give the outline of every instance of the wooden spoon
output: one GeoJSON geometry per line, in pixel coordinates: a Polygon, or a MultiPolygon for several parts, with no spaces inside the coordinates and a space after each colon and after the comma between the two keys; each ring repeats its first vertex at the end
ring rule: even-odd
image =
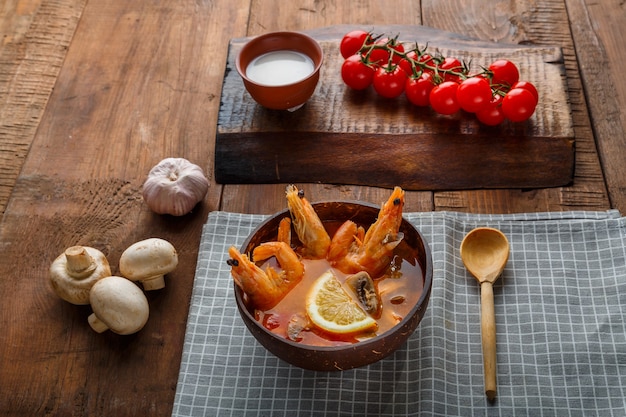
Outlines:
{"type": "Polygon", "coordinates": [[[498,279],[508,260],[510,247],[508,240],[502,232],[496,229],[483,227],[474,229],[467,234],[463,240],[460,247],[461,258],[466,267],[481,285],[481,329],[486,397],[491,401],[495,400],[496,392],[496,339],[495,316],[493,292],[493,283],[498,279]]]}

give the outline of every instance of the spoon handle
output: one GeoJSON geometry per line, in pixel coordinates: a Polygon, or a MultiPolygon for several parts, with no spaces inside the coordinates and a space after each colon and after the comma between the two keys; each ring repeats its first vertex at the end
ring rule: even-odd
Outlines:
{"type": "Polygon", "coordinates": [[[491,282],[486,281],[481,283],[481,330],[484,368],[485,390],[487,398],[491,401],[495,400],[496,392],[496,331],[493,286],[491,282]]]}

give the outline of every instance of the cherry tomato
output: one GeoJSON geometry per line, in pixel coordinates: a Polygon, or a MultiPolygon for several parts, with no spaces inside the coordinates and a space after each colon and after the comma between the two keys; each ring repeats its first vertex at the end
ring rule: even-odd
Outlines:
{"type": "Polygon", "coordinates": [[[502,102],[502,96],[496,93],[492,98],[488,104],[479,111],[476,114],[477,119],[482,123],[489,126],[495,126],[501,124],[505,119],[501,104],[502,102]]]}
{"type": "Polygon", "coordinates": [[[419,57],[417,51],[410,51],[405,54],[405,57],[401,59],[397,64],[406,72],[408,76],[414,75],[414,65],[411,61],[418,61],[419,57]]]}
{"type": "Polygon", "coordinates": [[[396,42],[398,41],[394,39],[390,41],[388,45],[391,50],[391,59],[392,63],[397,64],[403,59],[403,55],[405,51],[404,46],[400,43],[396,42]]]}
{"type": "Polygon", "coordinates": [[[538,103],[539,97],[539,96],[538,92],[536,88],[532,83],[525,81],[519,81],[512,85],[511,89],[517,88],[521,88],[526,89],[532,93],[538,103]]]}
{"type": "Polygon", "coordinates": [[[431,67],[433,68],[428,68],[422,67],[423,71],[433,73],[434,71],[433,69],[436,65],[432,56],[428,54],[425,53],[420,55],[418,60],[422,65],[431,67]]]}
{"type": "Polygon", "coordinates": [[[387,64],[389,60],[389,53],[386,46],[388,40],[387,38],[383,38],[370,45],[370,52],[366,52],[369,59],[369,62],[375,65],[382,66],[387,64]]]}
{"type": "Polygon", "coordinates": [[[479,111],[487,105],[491,99],[492,95],[491,88],[488,81],[481,77],[472,77],[466,79],[460,83],[457,92],[457,99],[461,108],[462,109],[468,112],[475,113],[479,111]]]}
{"type": "Polygon", "coordinates": [[[456,95],[459,84],[452,81],[445,81],[432,89],[429,95],[430,106],[437,113],[445,115],[450,115],[455,113],[461,109],[457,99],[456,95]]]}
{"type": "Polygon", "coordinates": [[[340,43],[340,51],[343,58],[347,58],[352,55],[358,53],[361,48],[366,42],[370,34],[361,30],[354,30],[347,33],[342,39],[340,43]]]}
{"type": "Polygon", "coordinates": [[[506,93],[502,101],[502,111],[507,119],[513,122],[522,122],[529,119],[534,112],[537,104],[535,98],[531,92],[522,88],[515,88],[506,93]]]}
{"type": "Polygon", "coordinates": [[[439,65],[439,70],[447,70],[441,74],[445,82],[446,81],[454,81],[458,82],[460,77],[456,74],[461,74],[463,71],[463,67],[461,63],[458,59],[451,57],[446,57],[439,65]],[[451,70],[453,72],[447,72],[451,70]]]}
{"type": "Polygon", "coordinates": [[[383,97],[390,98],[398,97],[404,90],[407,76],[404,70],[400,66],[396,66],[391,69],[387,67],[381,67],[376,70],[373,80],[373,86],[376,92],[383,97]]]}
{"type": "Polygon", "coordinates": [[[497,85],[513,86],[519,79],[519,71],[516,65],[512,62],[504,59],[500,59],[493,62],[488,68],[492,75],[492,84],[497,85]]]}
{"type": "Polygon", "coordinates": [[[368,88],[372,83],[375,70],[364,62],[362,56],[358,55],[352,55],[347,58],[342,65],[341,70],[341,75],[344,82],[350,88],[357,90],[362,90],[368,88]]]}
{"type": "Polygon", "coordinates": [[[421,76],[408,78],[405,85],[405,94],[408,100],[413,104],[419,106],[429,106],[429,96],[431,91],[435,86],[432,81],[432,74],[428,72],[424,72],[421,76]]]}

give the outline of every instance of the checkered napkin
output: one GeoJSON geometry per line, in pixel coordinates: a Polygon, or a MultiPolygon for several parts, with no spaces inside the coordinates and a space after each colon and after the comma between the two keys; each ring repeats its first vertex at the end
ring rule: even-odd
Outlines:
{"type": "Polygon", "coordinates": [[[174,416],[266,416],[270,417],[351,416],[626,416],[626,220],[615,210],[604,212],[576,212],[499,215],[474,215],[448,212],[404,213],[430,243],[434,264],[433,289],[426,315],[406,344],[392,355],[372,365],[347,371],[327,373],[308,371],[287,364],[270,354],[249,334],[237,311],[227,259],[227,247],[240,245],[265,216],[212,212],[203,232],[173,413],[174,416]],[[503,274],[494,286],[497,339],[497,398],[493,405],[487,401],[484,390],[480,325],[480,287],[464,268],[458,249],[465,234],[479,225],[502,229],[510,241],[511,253],[503,274]]]}

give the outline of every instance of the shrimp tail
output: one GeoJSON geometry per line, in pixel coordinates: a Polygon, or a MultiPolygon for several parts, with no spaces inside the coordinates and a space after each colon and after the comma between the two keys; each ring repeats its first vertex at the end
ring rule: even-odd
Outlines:
{"type": "Polygon", "coordinates": [[[291,243],[291,217],[283,217],[279,223],[277,237],[277,241],[286,243],[290,245],[291,243]]]}
{"type": "Polygon", "coordinates": [[[346,257],[351,253],[357,252],[362,247],[365,232],[362,226],[358,226],[354,221],[347,220],[339,227],[333,236],[329,249],[327,259],[332,263],[346,257]]]}
{"type": "MultiPolygon", "coordinates": [[[[287,290],[297,283],[304,275],[304,266],[296,252],[287,243],[276,241],[262,243],[253,250],[253,257],[257,262],[266,260],[272,257],[275,257],[282,271],[281,272],[278,285],[283,287],[287,290]]],[[[274,269],[268,266],[268,269],[274,269]]]]}

